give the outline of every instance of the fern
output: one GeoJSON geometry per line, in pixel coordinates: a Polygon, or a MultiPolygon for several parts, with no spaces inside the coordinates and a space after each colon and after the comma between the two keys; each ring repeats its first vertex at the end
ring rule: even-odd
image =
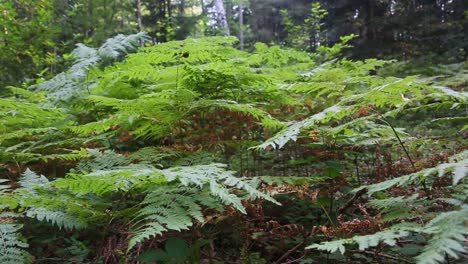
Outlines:
{"type": "Polygon", "coordinates": [[[234,176],[233,172],[223,170],[226,165],[218,164],[212,164],[208,165],[201,165],[186,167],[177,167],[164,170],[161,171],[169,182],[177,180],[185,187],[172,187],[158,188],[150,191],[142,203],[145,206],[138,212],[138,218],[145,223],[138,226],[135,232],[135,236],[129,242],[129,249],[133,248],[135,244],[153,236],[159,235],[166,230],[180,230],[189,228],[192,224],[192,218],[198,221],[203,221],[203,216],[200,205],[206,205],[214,203],[209,201],[214,198],[219,199],[223,204],[232,206],[241,212],[246,213],[241,203],[241,199],[230,191],[229,187],[245,191],[251,199],[262,198],[277,203],[274,199],[267,195],[256,190],[252,185],[239,179],[234,176]],[[197,188],[188,188],[191,186],[197,186],[197,188]]]}
{"type": "MultiPolygon", "coordinates": [[[[452,198],[445,198],[440,200],[448,202],[459,208],[459,210],[441,213],[424,226],[410,225],[394,225],[388,229],[374,234],[363,236],[354,236],[350,238],[310,245],[308,248],[334,252],[338,250],[343,254],[345,253],[345,244],[359,244],[359,250],[364,250],[370,247],[374,247],[382,243],[395,247],[396,240],[407,236],[414,232],[428,237],[427,244],[416,258],[417,263],[437,263],[445,261],[447,255],[456,258],[467,250],[462,246],[468,231],[464,222],[468,215],[464,201],[466,197],[466,187],[464,183],[459,184],[467,174],[466,151],[450,157],[451,162],[440,164],[435,167],[426,169],[407,175],[359,188],[357,190],[366,188],[369,195],[386,190],[394,186],[404,186],[422,181],[431,182],[434,176],[441,177],[449,173],[453,175],[452,198]],[[456,184],[461,185],[458,189],[456,184]]],[[[421,216],[415,215],[415,209],[424,212],[434,202],[430,200],[426,201],[418,199],[418,194],[408,197],[394,197],[370,201],[370,204],[380,209],[386,221],[392,221],[396,219],[410,219],[421,216]]],[[[424,218],[431,217],[427,214],[424,218]]]]}
{"type": "Polygon", "coordinates": [[[94,200],[89,201],[85,199],[75,198],[75,195],[65,192],[58,192],[52,188],[52,182],[50,182],[43,176],[28,170],[21,176],[19,183],[21,187],[13,190],[9,189],[0,200],[1,207],[11,210],[17,210],[27,217],[34,218],[40,221],[48,222],[61,228],[72,229],[81,229],[87,226],[87,222],[91,216],[95,217],[97,212],[94,212],[90,209],[84,209],[83,206],[91,208],[91,204],[97,204],[94,200]]]}
{"type": "Polygon", "coordinates": [[[417,208],[421,210],[425,204],[430,203],[418,199],[418,195],[417,194],[407,197],[403,196],[386,198],[387,199],[371,200],[369,204],[379,209],[383,216],[383,221],[390,221],[398,219],[403,219],[420,217],[420,215],[414,213],[417,208]]]}
{"type": "Polygon", "coordinates": [[[94,164],[88,162],[89,166],[98,170],[90,172],[86,169],[80,169],[80,173],[70,173],[67,177],[51,181],[28,170],[24,173],[19,182],[21,187],[8,193],[8,188],[3,188],[7,193],[0,201],[5,209],[24,211],[24,216],[36,219],[65,229],[82,229],[86,228],[95,221],[102,221],[103,217],[102,208],[109,206],[109,201],[126,193],[133,192],[145,194],[145,198],[139,205],[140,209],[136,213],[134,224],[134,234],[129,243],[129,248],[149,237],[159,235],[168,230],[179,230],[187,229],[193,224],[193,220],[203,222],[203,213],[202,206],[209,206],[216,209],[221,210],[223,205],[230,205],[245,214],[240,197],[234,193],[233,189],[244,191],[249,199],[261,198],[277,203],[273,198],[261,192],[256,190],[255,186],[234,176],[234,172],[225,170],[225,165],[219,164],[201,165],[185,167],[177,167],[160,170],[148,165],[138,165],[116,166],[122,164],[113,152],[101,153],[90,150],[96,159],[94,164]],[[111,169],[101,156],[109,155],[111,160],[115,161],[111,169]]]}
{"type": "Polygon", "coordinates": [[[42,175],[38,175],[30,170],[28,168],[21,176],[21,177],[18,183],[19,183],[21,187],[31,192],[34,192],[34,187],[38,185],[44,185],[49,183],[48,179],[46,178],[42,175]]]}
{"type": "Polygon", "coordinates": [[[149,238],[149,237],[159,235],[168,230],[173,230],[180,231],[189,228],[192,224],[192,218],[200,222],[204,220],[200,203],[200,195],[193,192],[194,190],[190,188],[182,188],[178,186],[171,187],[167,186],[164,188],[158,188],[150,191],[141,204],[144,205],[137,213],[137,218],[144,223],[137,226],[128,246],[129,249],[133,248],[135,244],[149,238]]]}
{"type": "Polygon", "coordinates": [[[344,70],[320,68],[316,72],[312,72],[311,77],[316,78],[316,82],[289,85],[285,88],[296,92],[305,93],[314,93],[316,98],[331,97],[335,97],[332,101],[340,99],[338,103],[328,107],[299,122],[291,122],[288,127],[284,129],[257,147],[259,149],[264,149],[268,147],[281,148],[289,141],[296,141],[301,131],[310,127],[333,123],[345,122],[340,125],[346,125],[346,118],[349,118],[349,113],[357,112],[360,109],[367,109],[372,112],[368,116],[377,118],[384,117],[396,117],[416,108],[420,110],[427,106],[413,106],[414,102],[428,101],[432,98],[437,98],[443,101],[436,105],[442,108],[447,101],[450,105],[464,104],[468,98],[466,94],[458,92],[445,88],[437,86],[430,87],[418,82],[415,77],[408,77],[404,79],[387,78],[385,81],[378,78],[363,78],[359,75],[353,76],[344,70]],[[387,112],[383,115],[377,114],[380,112],[387,112]],[[341,77],[335,77],[338,72],[341,77]],[[408,98],[402,95],[411,96],[408,98]],[[358,87],[354,84],[360,84],[358,87]],[[326,72],[327,76],[323,76],[326,72]]]}
{"type": "Polygon", "coordinates": [[[452,181],[453,185],[458,184],[462,179],[468,175],[468,158],[467,160],[468,151],[465,151],[452,157],[452,162],[440,164],[435,167],[431,168],[424,169],[420,171],[392,179],[381,182],[376,184],[364,186],[356,190],[366,188],[369,195],[371,195],[379,191],[383,191],[395,186],[404,186],[408,185],[412,183],[417,183],[421,181],[426,181],[431,182],[434,178],[434,176],[438,177],[442,177],[448,173],[452,174],[452,181]]]}
{"type": "Polygon", "coordinates": [[[446,261],[446,254],[454,258],[459,258],[460,253],[465,253],[466,249],[463,246],[468,230],[464,222],[468,215],[468,209],[464,208],[460,210],[442,213],[423,227],[403,225],[396,225],[389,229],[369,235],[361,236],[355,236],[351,238],[338,240],[311,245],[306,248],[310,249],[314,249],[332,252],[340,251],[341,255],[345,253],[345,245],[354,243],[359,245],[359,250],[365,250],[383,243],[392,247],[396,245],[397,239],[407,237],[411,232],[415,232],[423,234],[429,234],[431,237],[421,253],[416,258],[417,264],[434,264],[446,261]]]}
{"type": "MultiPolygon", "coordinates": [[[[329,221],[353,205],[354,199],[342,206],[343,193],[354,180],[347,177],[356,175],[362,187],[355,190],[368,189],[365,208],[382,215],[380,224],[389,228],[373,234],[353,236],[311,245],[310,249],[349,254],[348,247],[357,247],[364,254],[368,248],[400,252],[397,241],[418,233],[418,245],[425,246],[415,260],[421,263],[434,263],[462,256],[465,236],[467,155],[466,151],[454,156],[447,162],[402,176],[407,170],[406,157],[417,168],[435,164],[446,156],[431,156],[443,148],[442,155],[460,149],[451,134],[465,131],[467,95],[413,76],[405,78],[383,77],[371,73],[389,62],[377,60],[354,61],[336,58],[322,64],[322,59],[334,54],[341,48],[320,49],[320,54],[311,54],[258,43],[253,53],[236,50],[236,38],[215,37],[171,42],[135,50],[145,36],[141,33],[129,36],[118,35],[97,49],[80,44],[74,52],[75,62],[69,70],[28,90],[11,87],[0,101],[0,169],[11,179],[24,170],[18,181],[0,180],[0,206],[4,212],[16,212],[15,218],[3,218],[0,226],[9,225],[8,241],[22,241],[19,227],[12,219],[34,224],[25,228],[32,237],[44,226],[67,230],[65,235],[80,238],[88,234],[113,235],[115,227],[130,227],[128,251],[150,238],[190,229],[196,223],[205,222],[205,208],[222,211],[226,206],[246,214],[243,200],[263,199],[278,204],[272,197],[280,187],[267,194],[257,189],[263,182],[274,186],[285,185],[293,191],[313,186],[314,190],[324,187],[314,205],[305,200],[291,199],[288,204],[306,209],[305,225],[324,225],[318,209],[330,201],[329,221]],[[241,178],[229,170],[245,160],[245,148],[261,144],[256,149],[285,148],[290,141],[297,141],[300,146],[277,153],[248,153],[247,168],[256,167],[255,160],[277,169],[278,162],[285,162],[283,174],[315,174],[324,169],[331,170],[332,159],[339,159],[342,166],[334,180],[324,176],[241,178]],[[25,164],[48,173],[52,166],[66,172],[65,177],[49,178],[25,169],[25,164]],[[364,168],[372,160],[387,162],[388,168],[379,167],[383,172],[364,168]],[[407,155],[401,159],[396,147],[403,148],[407,155]],[[394,192],[408,186],[412,188],[395,196],[394,192]],[[402,166],[391,166],[396,157],[402,166]],[[433,134],[436,129],[440,137],[426,137],[433,134]],[[451,176],[451,184],[445,182],[447,174],[451,176]],[[220,164],[230,159],[234,161],[229,165],[220,164]],[[411,223],[394,225],[398,220],[411,223]],[[388,175],[395,177],[376,182],[388,175]]],[[[11,244],[17,257],[27,256],[24,244],[11,244]]],[[[297,219],[297,213],[280,219],[297,219]]]]}
{"type": "Polygon", "coordinates": [[[26,250],[28,244],[23,241],[19,236],[19,230],[21,229],[21,225],[5,222],[4,222],[2,218],[2,223],[0,223],[0,262],[6,264],[29,263],[33,263],[32,258],[30,254],[26,250]]]}
{"type": "Polygon", "coordinates": [[[460,254],[468,252],[467,251],[464,244],[468,235],[468,228],[465,222],[468,217],[468,208],[465,207],[460,210],[442,213],[428,223],[425,227],[424,232],[430,234],[431,237],[428,241],[428,245],[424,247],[423,252],[419,255],[416,258],[418,264],[430,264],[443,263],[446,259],[446,255],[450,256],[456,259],[459,258],[460,254]]]}
{"type": "Polygon", "coordinates": [[[411,232],[420,231],[420,228],[412,226],[394,226],[393,228],[375,233],[370,235],[359,236],[355,236],[351,238],[332,241],[330,242],[325,242],[318,244],[314,244],[307,247],[307,249],[314,249],[326,251],[333,253],[333,252],[340,251],[340,253],[344,254],[346,250],[345,245],[354,243],[359,245],[359,250],[364,250],[368,248],[377,246],[381,243],[384,243],[390,246],[395,246],[398,239],[408,236],[411,232]]]}
{"type": "Polygon", "coordinates": [[[118,35],[113,38],[109,39],[98,49],[88,47],[83,44],[78,44],[76,49],[73,52],[73,56],[77,59],[67,72],[60,73],[53,78],[30,88],[36,91],[42,91],[47,92],[47,100],[50,105],[56,105],[67,101],[72,98],[85,96],[89,91],[89,84],[85,79],[90,69],[102,61],[109,60],[115,60],[121,55],[133,50],[141,43],[139,42],[149,40],[145,32],[126,36],[122,35],[118,35]]]}

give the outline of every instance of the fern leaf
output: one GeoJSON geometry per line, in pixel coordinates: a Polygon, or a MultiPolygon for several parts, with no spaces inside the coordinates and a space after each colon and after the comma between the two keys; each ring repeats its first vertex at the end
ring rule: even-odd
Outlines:
{"type": "Polygon", "coordinates": [[[35,218],[40,221],[47,222],[60,228],[64,228],[69,230],[76,229],[83,229],[88,226],[86,221],[84,219],[80,219],[71,215],[66,212],[62,212],[57,210],[49,210],[40,206],[39,208],[31,208],[26,211],[26,216],[33,218],[35,218]]]}
{"type": "Polygon", "coordinates": [[[412,226],[394,226],[387,230],[381,231],[373,234],[361,236],[355,236],[351,238],[338,240],[327,242],[323,242],[319,244],[313,244],[305,248],[308,249],[316,249],[326,251],[333,253],[339,250],[343,255],[345,252],[345,244],[353,244],[355,243],[359,245],[359,250],[364,250],[368,248],[377,246],[380,243],[384,243],[391,246],[395,245],[398,238],[406,237],[411,233],[409,232],[421,231],[421,228],[412,226]]]}
{"type": "Polygon", "coordinates": [[[435,264],[445,262],[446,258],[446,254],[454,258],[459,258],[461,253],[466,253],[467,251],[464,245],[466,241],[466,236],[468,236],[468,228],[465,222],[468,217],[468,208],[464,208],[460,210],[441,213],[424,227],[426,233],[430,234],[432,238],[428,241],[428,245],[424,247],[423,252],[419,255],[416,258],[418,264],[435,264]]]}
{"type": "Polygon", "coordinates": [[[21,175],[21,177],[18,183],[24,188],[31,192],[35,191],[34,190],[34,187],[38,185],[43,185],[49,183],[48,179],[46,178],[42,175],[38,175],[34,172],[28,169],[21,175]]]}
{"type": "Polygon", "coordinates": [[[21,226],[16,224],[10,223],[0,223],[0,262],[7,264],[28,263],[32,263],[32,258],[30,254],[25,250],[28,246],[28,244],[22,241],[19,237],[19,231],[21,226]]]}
{"type": "Polygon", "coordinates": [[[315,249],[323,251],[327,251],[331,253],[339,251],[342,254],[344,254],[346,250],[345,248],[345,244],[349,244],[353,241],[349,239],[344,239],[342,240],[338,240],[327,242],[326,242],[319,244],[314,244],[307,247],[305,248],[308,249],[315,249]]]}
{"type": "Polygon", "coordinates": [[[85,95],[89,92],[89,84],[84,81],[89,69],[95,66],[102,60],[111,60],[115,59],[122,54],[130,51],[138,47],[139,41],[146,41],[147,37],[146,33],[139,33],[127,36],[119,35],[109,39],[98,49],[88,47],[83,44],[78,44],[76,49],[73,51],[73,55],[78,59],[75,62],[67,72],[63,72],[57,75],[53,78],[37,85],[32,86],[31,89],[38,91],[43,91],[47,93],[48,104],[53,105],[53,106],[76,97],[81,97],[85,95]]]}
{"type": "Polygon", "coordinates": [[[462,179],[468,175],[468,158],[467,160],[468,151],[465,151],[452,157],[452,162],[440,164],[435,167],[426,169],[407,175],[388,180],[375,184],[366,186],[356,189],[356,191],[360,189],[367,188],[369,195],[371,195],[376,192],[385,190],[390,188],[394,186],[402,186],[421,180],[425,180],[434,178],[434,176],[441,177],[448,173],[452,174],[453,181],[453,185],[456,185],[462,179]]]}

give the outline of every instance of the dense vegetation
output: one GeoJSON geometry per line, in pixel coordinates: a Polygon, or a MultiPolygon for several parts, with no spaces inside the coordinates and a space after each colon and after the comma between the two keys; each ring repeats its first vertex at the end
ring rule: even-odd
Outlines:
{"type": "Polygon", "coordinates": [[[344,43],[312,54],[258,44],[252,54],[231,47],[237,39],[227,37],[191,39],[142,48],[121,62],[108,64],[123,52],[134,50],[146,36],[139,34],[112,38],[98,50],[81,45],[73,52],[76,60],[69,70],[28,90],[10,87],[0,102],[2,119],[1,158],[4,176],[2,188],[2,263],[26,262],[36,257],[35,261],[108,262],[130,262],[138,256],[141,261],[191,262],[240,260],[244,263],[285,262],[299,257],[303,263],[330,261],[357,262],[381,261],[430,263],[457,258],[464,252],[463,242],[468,232],[466,225],[466,191],[467,155],[462,142],[466,128],[466,94],[411,77],[384,77],[370,74],[388,62],[378,60],[352,61],[345,59],[328,60],[344,43]],[[179,239],[166,242],[166,252],[149,250],[162,245],[170,237],[179,239]]]}
{"type": "Polygon", "coordinates": [[[355,34],[361,36],[352,40],[354,48],[345,52],[352,58],[363,59],[373,57],[383,59],[411,59],[416,58],[430,64],[459,62],[467,58],[467,33],[468,17],[465,0],[334,0],[287,0],[114,0],[9,0],[0,2],[0,90],[6,85],[17,85],[26,79],[49,78],[66,69],[70,52],[74,49],[75,43],[84,43],[89,46],[98,47],[109,38],[118,34],[132,34],[142,31],[148,32],[153,44],[190,37],[214,36],[221,34],[239,37],[238,47],[252,50],[256,42],[292,47],[313,52],[320,46],[327,46],[339,43],[341,36],[355,34]]]}
{"type": "MultiPolygon", "coordinates": [[[[304,8],[301,0],[296,9],[287,7],[285,1],[224,1],[226,8],[224,17],[216,13],[220,1],[138,1],[137,20],[125,10],[136,1],[23,1],[1,2],[0,49],[8,52],[0,54],[2,72],[0,92],[0,263],[418,263],[466,263],[467,258],[468,216],[467,197],[468,153],[466,142],[468,135],[468,97],[466,91],[468,68],[458,30],[461,24],[459,1],[437,1],[437,5],[399,1],[342,1],[327,1],[327,11],[317,2],[304,8]],[[449,65],[427,65],[427,57],[400,62],[384,59],[401,41],[376,49],[372,43],[389,40],[377,37],[389,22],[379,20],[388,16],[409,17],[422,12],[427,20],[444,17],[443,34],[428,31],[433,38],[450,37],[455,50],[440,46],[449,65]],[[348,7],[357,24],[365,12],[364,33],[328,23],[330,18],[348,19],[348,7]],[[226,36],[243,30],[232,26],[243,8],[252,31],[246,30],[239,38],[226,36]],[[328,30],[340,33],[361,33],[331,39],[328,30]],[[257,11],[273,5],[275,14],[257,11]],[[105,39],[118,31],[135,34],[121,34],[105,39]],[[134,33],[146,27],[149,33],[134,33]],[[73,41],[82,41],[72,51],[73,41]],[[60,30],[59,25],[74,25],[60,30]],[[381,58],[367,58],[371,53],[381,58]],[[277,39],[261,39],[268,35],[277,39]]],[[[434,43],[421,47],[416,33],[406,29],[414,20],[404,20],[392,31],[408,37],[407,52],[426,52],[434,43]]]]}

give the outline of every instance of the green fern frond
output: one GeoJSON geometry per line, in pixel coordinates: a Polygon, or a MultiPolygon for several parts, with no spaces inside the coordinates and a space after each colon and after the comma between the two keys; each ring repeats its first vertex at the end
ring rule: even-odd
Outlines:
{"type": "Polygon", "coordinates": [[[358,244],[360,250],[364,250],[371,247],[374,247],[382,243],[392,246],[396,246],[397,239],[401,238],[406,237],[412,232],[420,231],[421,228],[413,226],[393,226],[392,228],[369,235],[357,236],[347,239],[336,240],[328,242],[323,242],[319,244],[313,244],[305,248],[314,249],[331,252],[332,253],[338,251],[340,251],[343,255],[346,251],[345,246],[347,244],[358,244]]]}
{"type": "Polygon", "coordinates": [[[458,259],[462,253],[466,253],[467,249],[465,248],[466,238],[468,235],[468,228],[466,224],[466,219],[468,219],[468,208],[465,207],[460,210],[441,213],[424,227],[424,232],[429,234],[432,237],[428,240],[428,244],[424,248],[421,254],[416,257],[416,259],[418,264],[430,264],[445,263],[447,255],[456,259],[458,259]]]}
{"type": "Polygon", "coordinates": [[[273,137],[269,139],[260,145],[255,148],[260,149],[265,149],[269,147],[276,148],[280,149],[286,145],[290,141],[296,141],[301,130],[320,122],[325,122],[333,118],[339,112],[343,111],[343,107],[339,105],[335,105],[330,107],[329,107],[319,113],[315,114],[310,117],[299,122],[293,122],[286,128],[282,130],[273,137]]]}
{"type": "Polygon", "coordinates": [[[82,195],[89,194],[95,194],[101,196],[111,193],[123,192],[128,190],[139,184],[162,184],[166,182],[166,180],[160,172],[150,167],[132,165],[124,167],[106,170],[98,170],[90,173],[80,174],[69,174],[67,178],[58,179],[51,184],[54,186],[63,189],[68,189],[74,193],[82,195]]]}
{"type": "Polygon", "coordinates": [[[33,262],[32,257],[26,250],[29,245],[25,242],[20,239],[19,234],[19,230],[21,229],[21,225],[19,225],[12,223],[4,223],[0,223],[0,263],[11,264],[25,263],[25,264],[33,262]]]}
{"type": "Polygon", "coordinates": [[[89,93],[89,84],[85,80],[89,69],[95,66],[103,60],[113,60],[120,56],[137,48],[140,41],[146,41],[147,37],[146,33],[139,33],[127,36],[118,35],[113,38],[109,39],[98,49],[88,47],[83,44],[78,44],[76,49],[72,52],[76,59],[77,59],[67,72],[63,72],[57,75],[53,78],[30,88],[36,91],[42,91],[47,92],[47,100],[50,105],[56,105],[61,102],[65,102],[72,98],[84,96],[89,93]]]}
{"type": "Polygon", "coordinates": [[[244,182],[234,176],[233,172],[225,170],[226,165],[220,164],[211,164],[209,165],[201,165],[182,167],[175,167],[159,171],[169,182],[176,183],[181,183],[173,186],[167,185],[151,188],[142,203],[143,207],[139,210],[136,224],[135,233],[129,243],[129,250],[137,243],[138,243],[149,237],[158,235],[167,230],[180,230],[189,228],[193,223],[193,219],[197,221],[203,221],[202,209],[201,205],[210,205],[210,207],[219,208],[219,202],[216,206],[211,205],[215,202],[214,198],[221,202],[221,204],[232,206],[244,214],[245,210],[241,202],[241,198],[232,192],[233,187],[248,193],[250,199],[262,198],[277,203],[273,198],[257,190],[247,182],[244,182]]]}
{"type": "MultiPolygon", "coordinates": [[[[343,79],[334,79],[335,84],[327,79],[336,77],[327,77],[323,79],[325,82],[294,84],[285,87],[300,93],[315,93],[318,98],[322,98],[327,94],[331,94],[338,93],[340,98],[339,102],[299,122],[293,122],[287,127],[257,147],[257,149],[264,149],[268,147],[281,148],[285,146],[288,141],[296,141],[301,131],[315,125],[323,125],[329,123],[341,123],[341,125],[346,125],[346,118],[349,118],[349,114],[356,112],[359,108],[369,109],[373,109],[373,115],[379,117],[376,113],[381,112],[386,112],[381,117],[395,117],[399,114],[404,113],[411,108],[412,103],[427,100],[432,97],[437,97],[441,102],[436,105],[439,106],[445,103],[454,103],[466,101],[467,99],[466,93],[461,93],[444,88],[427,86],[417,81],[416,77],[409,77],[402,79],[392,78],[388,78],[381,82],[377,77],[372,82],[371,87],[364,85],[356,89],[354,85],[348,85],[361,82],[360,77],[355,77],[356,80],[343,72],[343,79]],[[346,92],[342,91],[346,85],[350,86],[346,92]],[[441,96],[442,92],[445,97],[441,96]]],[[[327,70],[321,68],[318,72],[322,71],[328,74],[327,70]]],[[[320,82],[320,74],[316,76],[320,82]]],[[[317,73],[313,72],[312,76],[317,73]]]]}
{"type": "Polygon", "coordinates": [[[123,155],[118,154],[114,151],[108,150],[101,152],[95,149],[83,149],[80,151],[83,157],[79,163],[73,168],[72,172],[85,173],[89,173],[98,170],[104,170],[111,169],[118,166],[122,166],[129,165],[130,161],[126,159],[123,155]]]}
{"type": "Polygon", "coordinates": [[[240,104],[234,101],[224,100],[219,99],[217,100],[201,100],[196,102],[192,107],[193,111],[198,108],[202,109],[206,108],[211,109],[217,109],[221,108],[227,109],[233,112],[242,113],[249,115],[256,119],[261,121],[262,125],[266,128],[277,130],[275,129],[282,128],[286,125],[274,118],[269,114],[263,110],[255,107],[255,106],[248,104],[240,104]]]}
{"type": "Polygon", "coordinates": [[[383,216],[383,221],[390,221],[398,219],[405,219],[409,218],[420,217],[420,216],[414,213],[416,209],[422,210],[424,205],[430,202],[418,199],[418,195],[417,194],[407,197],[402,196],[396,197],[392,197],[384,199],[376,200],[370,200],[369,204],[379,209],[383,216]]]}
{"type": "Polygon", "coordinates": [[[165,149],[153,147],[145,147],[131,153],[127,158],[131,161],[135,161],[139,163],[140,164],[145,164],[160,165],[159,163],[163,160],[180,156],[177,152],[170,149],[165,149]]]}
{"type": "Polygon", "coordinates": [[[27,210],[25,214],[28,217],[37,219],[39,221],[46,222],[56,226],[60,228],[64,228],[70,230],[75,229],[80,230],[78,229],[83,229],[88,226],[87,220],[73,216],[67,212],[62,212],[55,209],[52,210],[41,207],[36,208],[32,207],[27,210]]]}
{"type": "Polygon", "coordinates": [[[35,186],[48,184],[49,180],[45,177],[43,175],[39,175],[32,171],[28,169],[21,175],[19,182],[18,180],[18,182],[22,188],[23,188],[31,192],[33,192],[35,186]]]}
{"type": "Polygon", "coordinates": [[[364,186],[357,190],[365,188],[368,190],[369,196],[376,192],[385,190],[395,186],[405,186],[409,184],[421,181],[428,181],[432,180],[436,177],[442,177],[448,173],[452,174],[453,184],[454,185],[458,184],[462,179],[468,175],[468,151],[465,151],[452,157],[452,162],[440,164],[435,167],[422,170],[417,172],[381,182],[376,184],[364,186]]]}

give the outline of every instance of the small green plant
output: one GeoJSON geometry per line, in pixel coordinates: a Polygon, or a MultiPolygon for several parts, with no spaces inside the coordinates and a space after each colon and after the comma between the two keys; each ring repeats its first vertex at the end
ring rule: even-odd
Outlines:
{"type": "Polygon", "coordinates": [[[206,240],[202,240],[198,241],[193,245],[189,246],[186,241],[181,239],[175,238],[171,238],[166,241],[165,246],[165,250],[155,250],[147,251],[143,253],[138,256],[137,260],[144,263],[149,263],[160,262],[168,264],[198,263],[201,263],[200,252],[201,248],[210,242],[206,240]]]}
{"type": "Polygon", "coordinates": [[[314,2],[311,6],[310,14],[300,25],[296,25],[289,15],[288,10],[284,9],[280,11],[282,18],[282,22],[288,34],[286,41],[286,45],[297,49],[311,52],[322,46],[326,46],[326,40],[324,37],[323,20],[329,12],[322,8],[319,2],[314,2]]]}

